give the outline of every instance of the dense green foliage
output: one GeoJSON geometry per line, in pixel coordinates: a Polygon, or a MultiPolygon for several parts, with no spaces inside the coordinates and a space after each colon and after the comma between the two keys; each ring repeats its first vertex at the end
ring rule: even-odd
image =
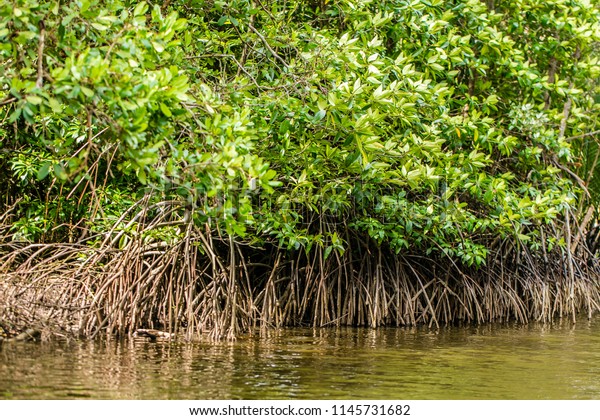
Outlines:
{"type": "MultiPolygon", "coordinates": [[[[166,211],[158,203],[173,202],[171,221],[193,217],[194,225],[256,245],[270,242],[283,249],[322,249],[325,257],[345,251],[352,238],[368,237],[398,253],[446,255],[467,265],[483,265],[495,239],[509,237],[532,248],[551,248],[562,241],[559,230],[548,229],[584,196],[584,181],[596,162],[581,155],[597,138],[600,22],[599,6],[590,0],[505,0],[496,2],[423,0],[215,1],[168,1],[164,5],[123,1],[49,1],[17,0],[0,5],[0,171],[4,179],[0,187],[6,232],[14,241],[94,243],[118,221],[116,229],[133,230],[135,221],[121,216],[143,196],[149,212],[166,211]]],[[[150,239],[175,240],[187,232],[168,224],[144,232],[150,239]]]]}

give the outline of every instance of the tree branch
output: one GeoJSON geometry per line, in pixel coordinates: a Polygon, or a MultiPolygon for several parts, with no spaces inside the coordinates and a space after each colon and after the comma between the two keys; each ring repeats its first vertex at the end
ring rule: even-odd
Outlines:
{"type": "Polygon", "coordinates": [[[251,29],[259,38],[265,46],[270,53],[278,60],[283,64],[285,68],[289,67],[288,63],[275,52],[264,37],[253,25],[249,24],[248,25],[249,29],[251,29]]]}
{"type": "Polygon", "coordinates": [[[11,98],[7,98],[1,101],[0,102],[0,106],[4,106],[17,101],[17,98],[13,97],[9,97],[11,98]]]}
{"type": "Polygon", "coordinates": [[[596,130],[596,131],[591,132],[569,137],[564,140],[569,141],[586,137],[593,136],[599,134],[600,134],[600,130],[596,130]]]}
{"type": "Polygon", "coordinates": [[[566,172],[573,177],[578,184],[583,190],[590,199],[591,195],[584,181],[575,173],[568,168],[561,164],[560,164],[556,158],[553,158],[552,160],[555,166],[562,170],[566,172]]]}

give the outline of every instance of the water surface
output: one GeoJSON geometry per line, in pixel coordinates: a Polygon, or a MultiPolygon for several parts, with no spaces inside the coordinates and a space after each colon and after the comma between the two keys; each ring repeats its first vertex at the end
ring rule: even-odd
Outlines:
{"type": "Polygon", "coordinates": [[[600,318],[571,325],[492,325],[431,330],[425,328],[345,329],[288,329],[243,337],[235,343],[185,343],[122,341],[84,341],[4,344],[0,348],[0,398],[7,399],[395,399],[600,399],[600,318]]]}

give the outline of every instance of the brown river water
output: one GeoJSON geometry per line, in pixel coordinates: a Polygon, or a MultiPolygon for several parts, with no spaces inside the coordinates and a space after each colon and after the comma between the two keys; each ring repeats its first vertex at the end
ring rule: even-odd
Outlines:
{"type": "Polygon", "coordinates": [[[590,321],[584,320],[572,325],[569,321],[552,325],[515,325],[501,324],[433,329],[424,328],[342,329],[285,329],[242,337],[234,343],[207,343],[120,341],[115,340],[26,343],[6,343],[0,346],[0,399],[404,399],[600,399],[600,317],[590,321]]]}

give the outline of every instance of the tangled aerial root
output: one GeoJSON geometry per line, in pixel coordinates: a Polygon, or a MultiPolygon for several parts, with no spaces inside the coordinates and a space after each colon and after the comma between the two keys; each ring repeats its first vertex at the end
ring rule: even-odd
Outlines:
{"type": "Polygon", "coordinates": [[[101,333],[129,335],[139,328],[155,328],[188,339],[205,335],[213,339],[232,338],[254,327],[275,327],[301,325],[326,326],[352,325],[369,326],[426,324],[433,327],[458,322],[480,323],[501,320],[514,320],[523,323],[533,320],[549,322],[558,317],[575,319],[580,312],[589,317],[600,308],[600,275],[594,265],[575,258],[568,262],[566,252],[558,250],[544,260],[506,240],[483,268],[466,270],[445,259],[396,255],[376,246],[357,242],[342,255],[335,252],[326,260],[321,251],[289,253],[273,247],[271,252],[211,236],[189,225],[185,238],[173,243],[149,243],[133,239],[122,249],[115,248],[112,242],[96,248],[75,244],[24,245],[3,253],[0,262],[0,323],[5,330],[21,331],[32,326],[53,334],[94,337],[101,333]]]}

